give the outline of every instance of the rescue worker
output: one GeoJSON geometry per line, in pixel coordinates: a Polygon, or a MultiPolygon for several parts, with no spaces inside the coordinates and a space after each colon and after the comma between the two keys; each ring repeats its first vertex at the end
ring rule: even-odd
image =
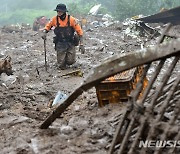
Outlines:
{"type": "Polygon", "coordinates": [[[55,49],[57,53],[57,62],[61,70],[62,69],[66,69],[67,65],[72,65],[76,60],[76,55],[75,46],[79,45],[79,49],[83,54],[85,51],[85,49],[83,45],[83,32],[80,26],[76,21],[76,19],[68,14],[66,13],[68,12],[65,4],[59,4],[55,7],[57,8],[53,11],[57,11],[57,16],[52,17],[52,18],[46,25],[43,31],[42,39],[46,39],[47,34],[52,27],[55,27],[54,32],[55,36],[53,39],[53,43],[55,43],[55,49]],[[79,35],[75,35],[75,31],[77,34],[79,35]]]}

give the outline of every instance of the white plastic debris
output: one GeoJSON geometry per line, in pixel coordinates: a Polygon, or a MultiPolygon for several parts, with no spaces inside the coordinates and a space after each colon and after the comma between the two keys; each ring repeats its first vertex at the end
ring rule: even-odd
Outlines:
{"type": "Polygon", "coordinates": [[[61,133],[68,135],[73,131],[73,128],[70,126],[62,125],[60,129],[61,133]]]}
{"type": "Polygon", "coordinates": [[[114,24],[114,22],[105,21],[103,24],[105,27],[108,27],[114,24]]]}
{"type": "Polygon", "coordinates": [[[9,76],[4,73],[2,73],[0,77],[1,77],[0,80],[1,80],[1,84],[7,88],[11,85],[16,82],[16,76],[15,75],[11,75],[9,76]]]}
{"type": "Polygon", "coordinates": [[[67,97],[67,95],[60,91],[58,91],[54,100],[52,104],[52,106],[56,104],[59,104],[63,102],[67,97]]]}
{"type": "Polygon", "coordinates": [[[103,14],[102,21],[112,21],[113,19],[113,17],[111,15],[107,14],[105,14],[104,16],[103,14]]]}
{"type": "Polygon", "coordinates": [[[93,6],[90,10],[88,14],[95,15],[97,15],[98,12],[100,7],[101,7],[101,4],[100,4],[93,6]]]}

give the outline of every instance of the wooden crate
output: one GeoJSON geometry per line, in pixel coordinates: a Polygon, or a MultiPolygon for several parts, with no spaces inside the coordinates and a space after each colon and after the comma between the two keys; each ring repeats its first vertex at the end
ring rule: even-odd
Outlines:
{"type": "Polygon", "coordinates": [[[116,103],[129,100],[128,99],[128,96],[133,89],[135,89],[137,83],[142,73],[143,68],[141,67],[137,67],[123,72],[110,77],[103,81],[94,88],[96,88],[96,92],[99,104],[99,106],[103,106],[110,103],[116,103]]]}

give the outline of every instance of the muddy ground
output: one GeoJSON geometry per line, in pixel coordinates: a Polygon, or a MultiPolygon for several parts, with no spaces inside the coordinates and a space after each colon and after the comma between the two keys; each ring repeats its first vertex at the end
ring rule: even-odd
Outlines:
{"type": "Polygon", "coordinates": [[[89,153],[103,154],[107,152],[111,142],[117,124],[120,119],[122,111],[125,107],[126,102],[113,105],[109,105],[99,108],[95,88],[93,88],[79,96],[69,108],[45,131],[38,128],[46,118],[53,110],[56,106],[49,108],[48,103],[53,100],[57,92],[60,91],[68,95],[80,85],[85,79],[93,68],[98,65],[106,59],[114,55],[126,52],[132,52],[141,49],[142,45],[147,46],[151,44],[156,44],[158,38],[150,40],[146,43],[142,43],[147,37],[140,37],[134,38],[124,34],[124,30],[129,26],[125,26],[121,23],[116,23],[108,27],[96,27],[92,25],[84,27],[84,41],[86,53],[82,54],[77,50],[77,62],[66,70],[59,70],[56,65],[56,53],[52,42],[53,32],[48,33],[47,42],[47,58],[48,68],[47,72],[45,71],[44,60],[44,53],[43,40],[41,39],[40,32],[35,32],[28,28],[22,28],[16,31],[8,32],[5,28],[1,28],[0,37],[0,48],[1,58],[7,55],[11,55],[14,75],[9,77],[3,74],[1,75],[0,96],[0,146],[2,154],[52,154],[72,154],[89,153]],[[83,72],[83,76],[60,76],[66,73],[73,71],[79,69],[83,72]]]}

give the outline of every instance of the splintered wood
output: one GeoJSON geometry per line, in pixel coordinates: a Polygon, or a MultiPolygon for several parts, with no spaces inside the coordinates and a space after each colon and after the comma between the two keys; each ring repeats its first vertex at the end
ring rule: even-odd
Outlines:
{"type": "MultiPolygon", "coordinates": [[[[146,66],[142,74],[143,74],[141,78],[137,84],[137,88],[131,92],[128,107],[124,113],[118,125],[112,141],[111,146],[109,150],[109,154],[115,153],[122,154],[160,154],[167,153],[169,154],[174,153],[176,154],[180,153],[180,114],[180,71],[179,73],[180,64],[179,60],[180,56],[180,49],[177,53],[167,57],[164,57],[146,64],[146,66]],[[140,99],[138,99],[143,86],[142,85],[143,81],[146,76],[149,80],[148,85],[140,99]]],[[[158,43],[162,43],[164,36],[162,36],[158,43]]]]}
{"type": "Polygon", "coordinates": [[[129,100],[129,106],[125,112],[123,117],[120,122],[117,128],[116,134],[115,134],[110,148],[109,153],[127,154],[142,153],[152,154],[153,153],[157,154],[162,153],[180,153],[180,140],[179,135],[180,125],[180,115],[179,117],[180,109],[180,74],[178,70],[180,66],[179,61],[179,54],[178,54],[170,58],[166,58],[147,64],[142,77],[137,84],[137,89],[131,93],[131,96],[129,100]],[[141,99],[137,100],[141,90],[142,86],[142,82],[144,77],[149,78],[149,83],[142,96],[141,99]],[[151,72],[152,67],[156,71],[151,72]]]}
{"type": "MultiPolygon", "coordinates": [[[[120,121],[117,127],[109,149],[109,153],[130,154],[136,154],[140,153],[144,154],[173,153],[180,153],[179,143],[180,137],[180,115],[179,117],[180,109],[180,74],[179,69],[180,61],[179,63],[180,51],[180,39],[176,39],[162,44],[158,44],[154,47],[147,48],[143,50],[130,53],[123,55],[118,55],[111,58],[95,68],[92,72],[77,89],[68,96],[65,101],[58,106],[41,125],[40,128],[45,129],[49,127],[73,102],[80,95],[85,91],[97,85],[104,80],[118,73],[143,65],[145,66],[143,70],[140,78],[136,85],[136,88],[130,94],[128,102],[128,106],[124,113],[120,118],[120,121]],[[143,82],[147,77],[148,81],[148,84],[145,90],[141,93],[143,86],[143,82]]],[[[159,43],[163,42],[164,37],[163,34],[159,41],[159,43]]]]}
{"type": "Polygon", "coordinates": [[[136,70],[136,68],[134,68],[129,70],[128,70],[121,73],[119,73],[106,79],[106,81],[110,81],[121,80],[127,80],[132,78],[133,77],[136,70]]]}

